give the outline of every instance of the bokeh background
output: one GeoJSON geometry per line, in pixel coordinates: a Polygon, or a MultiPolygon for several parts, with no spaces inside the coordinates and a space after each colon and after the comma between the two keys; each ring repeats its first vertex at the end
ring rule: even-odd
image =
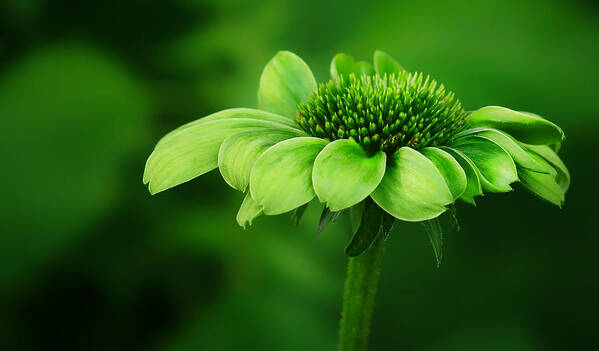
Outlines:
{"type": "Polygon", "coordinates": [[[312,203],[298,228],[290,227],[288,215],[259,219],[246,232],[237,226],[234,215],[243,197],[226,186],[217,171],[151,198],[141,181],[144,163],[158,137],[185,122],[228,107],[255,107],[258,79],[264,65],[280,49],[289,49],[306,59],[319,81],[328,79],[328,66],[333,54],[343,51],[368,60],[376,48],[386,50],[410,70],[426,71],[457,93],[467,110],[494,104],[538,113],[560,124],[568,136],[561,152],[574,177],[562,211],[518,189],[514,193],[484,196],[475,207],[458,204],[462,231],[446,236],[444,263],[437,269],[426,234],[418,224],[398,224],[390,238],[377,298],[371,341],[371,350],[592,350],[597,346],[598,282],[597,247],[599,119],[599,6],[591,1],[506,0],[502,1],[337,1],[136,0],[3,0],[0,4],[0,187],[0,350],[331,350],[335,348],[346,257],[342,251],[349,238],[349,223],[344,217],[316,236],[320,204],[312,203]]]}

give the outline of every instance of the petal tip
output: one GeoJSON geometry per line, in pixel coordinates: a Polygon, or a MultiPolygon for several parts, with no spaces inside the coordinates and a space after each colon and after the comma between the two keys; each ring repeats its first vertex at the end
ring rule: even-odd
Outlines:
{"type": "Polygon", "coordinates": [[[279,57],[288,55],[297,56],[296,54],[291,51],[287,50],[279,50],[277,52],[273,58],[277,58],[279,57]]]}
{"type": "Polygon", "coordinates": [[[158,193],[162,191],[164,189],[160,189],[154,186],[153,185],[150,181],[148,184],[148,190],[150,194],[151,195],[153,196],[158,193]]]}
{"type": "Polygon", "coordinates": [[[378,49],[377,48],[374,52],[374,56],[375,58],[381,56],[388,56],[390,55],[385,52],[385,51],[378,49]]]}

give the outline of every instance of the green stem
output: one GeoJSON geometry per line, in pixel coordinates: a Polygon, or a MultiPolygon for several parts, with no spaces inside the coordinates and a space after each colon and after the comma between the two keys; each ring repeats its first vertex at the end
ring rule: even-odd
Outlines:
{"type": "Polygon", "coordinates": [[[382,259],[385,247],[384,235],[380,235],[368,250],[359,256],[349,259],[347,274],[344,291],[342,316],[340,326],[340,331],[338,349],[340,351],[363,351],[367,349],[371,318],[378,279],[380,272],[382,259]]]}

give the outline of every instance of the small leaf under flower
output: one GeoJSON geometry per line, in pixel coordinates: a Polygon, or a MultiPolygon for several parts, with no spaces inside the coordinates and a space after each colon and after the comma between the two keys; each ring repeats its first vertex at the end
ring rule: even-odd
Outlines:
{"type": "Polygon", "coordinates": [[[291,220],[291,224],[294,226],[298,226],[309,204],[310,203],[307,203],[295,209],[292,213],[291,220]]]}
{"type": "Polygon", "coordinates": [[[321,214],[318,227],[318,233],[321,233],[327,227],[330,222],[334,223],[343,211],[338,211],[334,212],[330,210],[331,209],[325,206],[321,214]]]}
{"type": "Polygon", "coordinates": [[[345,250],[346,255],[350,257],[354,257],[358,256],[368,249],[381,233],[382,219],[382,213],[378,206],[367,202],[367,203],[363,212],[360,225],[358,229],[352,238],[345,250]]]}

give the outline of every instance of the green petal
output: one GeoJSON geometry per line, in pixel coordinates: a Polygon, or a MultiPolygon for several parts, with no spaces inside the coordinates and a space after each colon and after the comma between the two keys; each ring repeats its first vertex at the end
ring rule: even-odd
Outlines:
{"type": "Polygon", "coordinates": [[[534,114],[515,111],[503,107],[495,106],[487,106],[473,112],[468,117],[466,121],[470,128],[481,127],[488,127],[503,130],[511,135],[519,141],[531,144],[547,144],[558,143],[565,139],[563,131],[555,124],[534,114]]]}
{"type": "Polygon", "coordinates": [[[562,142],[558,142],[558,143],[549,144],[548,146],[555,152],[558,153],[560,151],[562,144],[562,142]]]}
{"type": "Polygon", "coordinates": [[[518,166],[533,171],[543,173],[555,173],[555,171],[552,167],[548,167],[544,164],[536,161],[527,151],[523,149],[517,141],[507,134],[496,129],[488,128],[475,128],[463,131],[457,136],[472,135],[476,135],[484,137],[490,140],[501,147],[508,152],[518,166]]]}
{"type": "Polygon", "coordinates": [[[386,154],[380,151],[370,157],[362,147],[353,141],[346,139],[339,139],[327,145],[316,158],[312,175],[314,190],[320,201],[324,203],[333,211],[338,211],[352,206],[363,200],[375,190],[385,173],[386,154]]]}
{"type": "Polygon", "coordinates": [[[483,191],[481,186],[480,177],[475,165],[469,158],[459,151],[446,147],[442,147],[443,150],[447,152],[459,163],[461,167],[464,171],[467,179],[466,189],[460,197],[460,199],[471,204],[475,205],[474,197],[477,196],[483,195],[483,191]]]}
{"type": "Polygon", "coordinates": [[[434,163],[437,168],[443,176],[452,195],[454,200],[459,198],[465,192],[467,185],[467,179],[465,171],[455,159],[447,152],[435,147],[428,147],[421,150],[421,153],[434,163]]]}
{"type": "Polygon", "coordinates": [[[184,130],[190,128],[194,127],[199,124],[211,121],[225,119],[234,119],[238,118],[247,119],[254,119],[274,122],[298,129],[299,129],[295,121],[283,116],[260,110],[247,108],[233,108],[214,113],[183,125],[165,135],[159,142],[158,144],[164,143],[184,130]]]}
{"type": "Polygon", "coordinates": [[[389,55],[383,51],[377,50],[374,54],[374,66],[375,70],[378,75],[383,76],[385,73],[388,74],[398,73],[405,70],[403,67],[389,55]]]}
{"type": "Polygon", "coordinates": [[[281,141],[292,138],[305,135],[305,133],[293,130],[275,129],[263,129],[263,130],[243,132],[232,135],[224,140],[219,150],[218,157],[218,166],[221,173],[226,182],[232,187],[243,192],[246,190],[248,185],[252,166],[259,156],[270,147],[281,141]]]}
{"type": "Polygon", "coordinates": [[[512,190],[510,184],[518,180],[516,167],[514,162],[510,155],[502,148],[487,138],[479,136],[468,136],[459,139],[452,142],[451,147],[460,151],[472,161],[479,173],[481,183],[484,189],[491,192],[504,192],[512,190]]]}
{"type": "Polygon", "coordinates": [[[250,190],[253,198],[264,207],[265,214],[274,215],[290,211],[310,201],[315,195],[312,185],[312,170],[315,158],[327,143],[324,139],[309,137],[300,137],[283,141],[273,146],[261,155],[255,163],[250,176],[250,190]]]}
{"type": "Polygon", "coordinates": [[[445,206],[453,202],[453,197],[442,175],[433,162],[417,151],[408,147],[402,147],[393,155],[388,163],[386,172],[380,184],[371,196],[378,205],[390,214],[399,219],[407,221],[421,221],[437,217],[446,210],[445,206]]]}
{"type": "Polygon", "coordinates": [[[335,56],[331,62],[330,71],[332,79],[337,83],[339,82],[339,76],[342,75],[347,77],[353,72],[357,77],[363,74],[368,75],[374,74],[374,70],[370,64],[366,62],[362,61],[356,62],[351,55],[340,53],[335,56]]]}
{"type": "Polygon", "coordinates": [[[564,192],[553,176],[546,174],[538,173],[522,169],[519,170],[520,182],[525,189],[545,200],[560,207],[562,206],[565,198],[564,192]]]}
{"type": "Polygon", "coordinates": [[[570,173],[566,166],[557,154],[551,147],[543,145],[523,145],[528,149],[537,154],[552,165],[555,169],[557,171],[555,177],[557,183],[562,189],[564,193],[568,190],[570,183],[570,173]]]}
{"type": "Polygon", "coordinates": [[[287,51],[281,51],[265,66],[260,80],[258,94],[258,105],[260,109],[279,114],[295,120],[297,107],[298,104],[307,100],[312,92],[316,90],[317,86],[315,79],[308,65],[299,56],[287,51]]]}
{"type": "Polygon", "coordinates": [[[150,193],[154,194],[190,180],[217,167],[218,163],[218,151],[224,139],[236,133],[265,128],[275,128],[293,131],[295,130],[282,124],[263,120],[237,118],[235,119],[220,119],[198,124],[183,130],[171,136],[166,140],[159,142],[147,161],[144,173],[144,183],[149,183],[150,193]]]}
{"type": "Polygon", "coordinates": [[[254,201],[249,192],[246,195],[238,212],[236,219],[239,225],[245,229],[249,225],[251,225],[253,220],[257,217],[262,214],[262,207],[255,201],[254,201]]]}

